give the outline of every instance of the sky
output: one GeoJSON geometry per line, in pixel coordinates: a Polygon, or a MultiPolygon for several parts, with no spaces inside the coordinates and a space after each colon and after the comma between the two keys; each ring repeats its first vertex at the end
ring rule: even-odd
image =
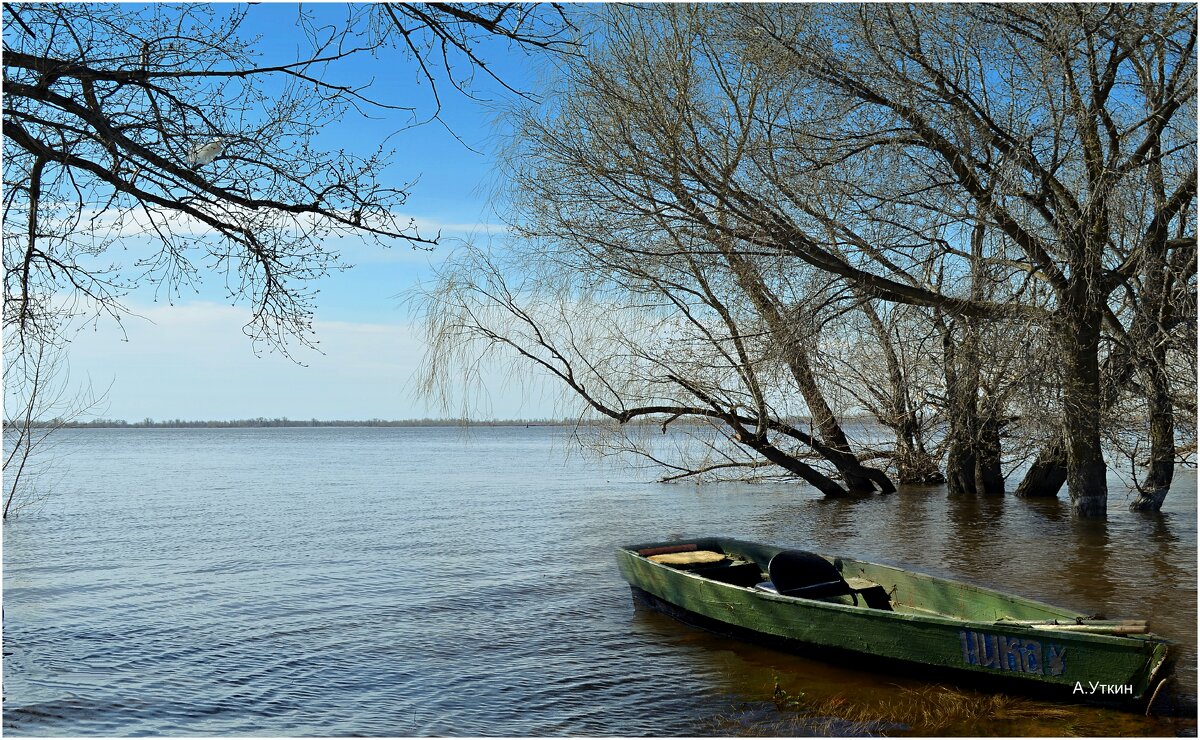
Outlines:
{"type": "MultiPolygon", "coordinates": [[[[72,384],[86,384],[106,398],[94,416],[127,420],[276,418],[305,419],[403,419],[456,416],[461,409],[444,409],[418,398],[413,380],[423,354],[422,329],[400,297],[414,285],[430,279],[437,264],[450,254],[457,239],[480,238],[503,241],[504,231],[488,202],[494,188],[497,106],[442,89],[444,126],[434,122],[406,130],[388,141],[398,152],[388,171],[397,183],[417,180],[403,213],[421,223],[423,234],[442,231],[443,244],[425,253],[400,242],[385,250],[350,241],[337,244],[354,267],[321,280],[315,327],[320,351],[298,350],[295,361],[255,346],[241,331],[249,317],[248,307],[223,301],[221,280],[214,275],[196,292],[169,302],[145,289],[129,295],[125,302],[133,315],[120,325],[103,319],[80,330],[71,340],[69,362],[72,384]]],[[[339,77],[373,81],[373,89],[392,99],[413,100],[422,114],[432,111],[426,85],[419,85],[416,65],[396,54],[384,63],[365,58],[340,68],[339,77]]],[[[296,24],[296,5],[281,3],[251,6],[244,30],[251,36],[261,33],[262,64],[293,61],[303,38],[296,24]]],[[[539,396],[527,396],[514,384],[497,377],[490,385],[490,402],[474,414],[480,418],[547,418],[561,415],[551,402],[539,396]]],[[[371,149],[404,121],[348,117],[320,134],[327,148],[371,149]]],[[[531,89],[545,62],[495,43],[482,48],[495,72],[517,89],[531,89]]],[[[305,5],[333,21],[343,17],[345,5],[305,5]]],[[[499,102],[501,90],[479,77],[479,96],[499,102]]]]}

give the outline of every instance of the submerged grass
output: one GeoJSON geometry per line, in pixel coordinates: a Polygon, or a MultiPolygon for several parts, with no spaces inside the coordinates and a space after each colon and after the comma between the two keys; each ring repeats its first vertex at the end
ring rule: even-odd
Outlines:
{"type": "Polygon", "coordinates": [[[805,736],[982,735],[1048,734],[1071,736],[1085,733],[1071,721],[1076,715],[1069,709],[1003,694],[984,694],[936,685],[915,689],[897,687],[899,692],[878,700],[838,695],[819,697],[785,691],[777,682],[771,701],[745,705],[736,711],[718,718],[715,729],[718,733],[747,736],[805,736]]]}

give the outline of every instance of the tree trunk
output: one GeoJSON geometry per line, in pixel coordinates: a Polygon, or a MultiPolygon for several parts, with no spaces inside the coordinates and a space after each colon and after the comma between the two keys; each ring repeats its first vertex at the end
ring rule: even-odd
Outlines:
{"type": "Polygon", "coordinates": [[[974,435],[973,424],[976,400],[974,389],[969,377],[969,368],[960,367],[958,346],[953,335],[953,326],[940,321],[943,345],[944,371],[948,399],[946,411],[949,424],[948,436],[949,440],[946,468],[946,481],[949,495],[973,494],[977,493],[975,476],[976,456],[972,442],[974,435]],[[969,393],[966,386],[972,386],[969,393]]]}
{"type": "Polygon", "coordinates": [[[920,425],[909,397],[905,375],[888,330],[868,296],[862,290],[855,290],[861,302],[860,307],[870,324],[883,352],[888,371],[889,403],[878,421],[893,430],[896,439],[894,457],[897,479],[902,484],[936,485],[946,481],[936,462],[929,454],[922,443],[920,425]]]}
{"type": "Polygon", "coordinates": [[[1022,497],[1055,497],[1066,481],[1067,473],[1065,447],[1061,439],[1055,439],[1040,451],[1016,490],[1015,495],[1022,497]]]}
{"type": "Polygon", "coordinates": [[[1175,463],[1175,427],[1169,377],[1167,371],[1167,332],[1164,327],[1170,320],[1172,312],[1168,273],[1162,254],[1165,250],[1162,244],[1165,234],[1165,229],[1154,242],[1155,249],[1151,250],[1152,256],[1148,261],[1144,290],[1146,295],[1139,307],[1131,337],[1133,344],[1131,348],[1143,377],[1149,418],[1150,459],[1146,478],[1138,487],[1140,492],[1128,508],[1134,511],[1159,511],[1172,483],[1175,463]]]}
{"type": "Polygon", "coordinates": [[[927,451],[921,442],[920,436],[915,429],[917,422],[909,410],[896,431],[896,458],[897,478],[901,484],[934,485],[945,483],[945,477],[939,468],[937,463],[927,451]]]}
{"type": "Polygon", "coordinates": [[[750,434],[735,426],[734,440],[756,451],[769,461],[796,475],[819,490],[824,496],[834,497],[845,496],[851,493],[834,481],[814,468],[777,448],[761,436],[750,434]]]}
{"type": "MultiPolygon", "coordinates": [[[[1159,511],[1172,483],[1174,470],[1175,450],[1173,409],[1169,389],[1169,382],[1160,359],[1165,361],[1165,357],[1154,357],[1147,369],[1148,402],[1150,414],[1150,459],[1147,477],[1139,487],[1139,494],[1129,507],[1132,511],[1159,511]]],[[[1160,350],[1153,354],[1162,356],[1166,353],[1160,350]]]]}
{"type": "MultiPolygon", "coordinates": [[[[853,459],[842,463],[836,460],[831,460],[837,467],[850,491],[867,492],[876,490],[876,484],[857,469],[862,466],[851,450],[848,440],[827,403],[812,371],[809,356],[801,341],[790,335],[791,344],[788,361],[789,368],[804,398],[822,441],[828,446],[853,459]]],[[[773,312],[774,321],[767,321],[776,337],[782,331],[780,318],[773,312]]],[[[890,484],[882,489],[894,489],[890,484]]]]}
{"type": "Polygon", "coordinates": [[[946,482],[949,495],[975,494],[977,490],[976,485],[976,456],[968,438],[951,431],[953,436],[948,449],[946,467],[946,482]]]}
{"type": "Polygon", "coordinates": [[[1101,315],[1098,309],[1083,304],[1092,296],[1085,295],[1073,305],[1065,301],[1063,307],[1068,313],[1061,326],[1064,361],[1063,403],[1064,407],[1064,437],[1066,452],[1067,484],[1075,516],[1103,518],[1107,516],[1107,494],[1106,467],[1101,446],[1100,414],[1101,410],[1101,390],[1098,354],[1101,315]]]}
{"type": "Polygon", "coordinates": [[[847,439],[816,380],[805,344],[811,338],[803,336],[782,314],[777,298],[770,292],[756,266],[730,249],[724,248],[723,252],[736,280],[766,324],[774,340],[781,348],[789,370],[809,409],[812,420],[824,445],[839,454],[825,456],[828,461],[835,466],[845,482],[846,488],[853,492],[894,491],[894,486],[883,472],[863,466],[851,449],[847,439]]]}
{"type": "MultiPolygon", "coordinates": [[[[1067,469],[1066,448],[1061,436],[1057,436],[1041,449],[1015,492],[1018,497],[1055,497],[1067,481],[1067,469]]],[[[1117,344],[1105,360],[1101,373],[1100,407],[1102,414],[1107,413],[1118,400],[1122,388],[1129,383],[1135,372],[1134,360],[1129,347],[1123,344],[1117,344]]]]}
{"type": "Polygon", "coordinates": [[[994,411],[989,408],[979,420],[975,445],[976,454],[975,467],[975,485],[977,493],[988,495],[1001,495],[1005,493],[1003,476],[1001,466],[1001,449],[1000,424],[994,411]]]}
{"type": "Polygon", "coordinates": [[[980,366],[976,328],[968,324],[961,346],[956,343],[953,333],[953,326],[942,323],[944,369],[947,391],[947,415],[949,423],[946,481],[949,495],[978,494],[1004,494],[1004,483],[1000,465],[1001,458],[1000,425],[994,409],[981,410],[979,401],[980,381],[980,366]]]}

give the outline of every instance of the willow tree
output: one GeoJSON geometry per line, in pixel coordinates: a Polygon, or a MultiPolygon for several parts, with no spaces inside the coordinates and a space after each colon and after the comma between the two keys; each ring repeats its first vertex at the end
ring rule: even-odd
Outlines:
{"type": "MultiPolygon", "coordinates": [[[[715,172],[740,169],[749,145],[738,139],[736,112],[748,97],[767,93],[777,79],[726,79],[704,75],[725,51],[715,37],[694,46],[687,35],[616,9],[604,30],[605,44],[565,71],[564,87],[543,116],[539,111],[521,121],[519,141],[510,160],[521,266],[538,280],[521,282],[527,292],[512,290],[512,275],[501,270],[453,269],[425,299],[431,338],[430,381],[452,382],[447,367],[475,368],[468,347],[484,352],[504,345],[562,380],[592,411],[625,422],[651,417],[679,429],[698,419],[713,422],[730,447],[700,446],[716,457],[685,468],[692,473],[771,467],[808,480],[829,495],[851,490],[893,490],[886,475],[863,465],[826,395],[828,386],[814,371],[813,353],[823,312],[832,304],[858,300],[843,281],[804,267],[778,246],[749,242],[740,216],[703,189],[692,189],[694,143],[680,138],[682,121],[699,130],[715,172]],[[624,303],[664,313],[665,330],[648,332],[640,324],[607,330],[623,348],[618,352],[603,342],[553,339],[561,330],[550,317],[590,305],[608,323],[623,314],[612,307],[624,303]],[[641,358],[641,363],[618,373],[608,356],[641,358]],[[565,307],[545,313],[524,309],[522,305],[554,305],[565,307]]],[[[702,25],[704,18],[693,13],[688,22],[702,25]]],[[[587,322],[573,318],[571,330],[587,322]]]]}
{"type": "Polygon", "coordinates": [[[944,421],[941,404],[937,402],[942,386],[938,364],[938,338],[924,309],[882,302],[847,291],[858,300],[843,300],[841,309],[824,311],[817,343],[811,352],[814,372],[831,389],[829,394],[839,407],[857,409],[890,431],[890,438],[859,442],[863,459],[883,460],[897,484],[937,485],[945,482],[938,451],[938,431],[944,421]]]}
{"type": "MultiPolygon", "coordinates": [[[[610,8],[598,12],[595,54],[565,71],[557,98],[524,121],[513,169],[516,229],[537,243],[547,264],[569,265],[586,282],[604,284],[612,264],[650,265],[702,257],[718,263],[786,361],[780,365],[796,384],[775,391],[803,396],[800,355],[786,348],[812,346],[800,327],[816,296],[781,287],[790,275],[810,274],[816,285],[836,281],[858,297],[925,308],[960,325],[975,366],[996,352],[979,341],[983,327],[1037,328],[1053,337],[1059,361],[1060,440],[1074,513],[1103,517],[1107,503],[1106,469],[1101,440],[1105,325],[1112,322],[1114,291],[1143,291],[1147,282],[1136,280],[1156,258],[1180,267],[1182,285],[1194,274],[1195,122],[1194,8],[1168,5],[1074,6],[749,5],[610,8]],[[569,259],[561,255],[595,255],[599,246],[609,260],[569,259]]],[[[947,400],[949,408],[970,418],[958,430],[980,429],[999,417],[963,400],[984,390],[974,379],[947,400]]],[[[446,282],[444,289],[476,290],[480,285],[446,282]]],[[[1017,376],[1031,368],[1013,365],[1004,372],[1017,376]]]]}

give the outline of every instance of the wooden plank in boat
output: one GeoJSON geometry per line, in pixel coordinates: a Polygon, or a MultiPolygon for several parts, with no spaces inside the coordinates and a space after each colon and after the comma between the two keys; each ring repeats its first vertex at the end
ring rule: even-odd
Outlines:
{"type": "Polygon", "coordinates": [[[649,556],[647,559],[653,562],[673,566],[688,566],[710,564],[715,564],[726,560],[726,554],[704,550],[696,550],[688,552],[667,553],[649,556]]]}

